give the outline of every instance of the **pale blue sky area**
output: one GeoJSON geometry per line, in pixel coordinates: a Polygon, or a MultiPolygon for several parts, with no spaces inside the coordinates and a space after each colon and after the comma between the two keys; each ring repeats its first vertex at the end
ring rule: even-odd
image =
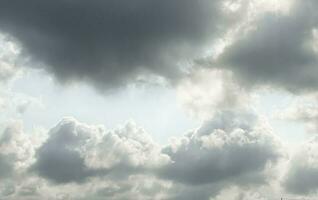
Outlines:
{"type": "MultiPolygon", "coordinates": [[[[100,94],[92,88],[84,84],[73,85],[68,87],[57,84],[47,73],[39,71],[33,70],[18,78],[12,85],[11,90],[14,95],[22,99],[31,97],[32,101],[24,113],[17,115],[14,109],[7,113],[8,118],[21,118],[27,131],[40,127],[48,129],[56,125],[64,116],[72,116],[82,122],[90,124],[102,124],[109,128],[113,128],[124,123],[129,120],[133,120],[139,125],[147,130],[157,142],[163,144],[167,143],[168,139],[173,136],[180,136],[189,130],[200,126],[200,121],[189,116],[182,108],[177,99],[175,90],[171,88],[156,86],[132,87],[125,89],[119,90],[119,92],[107,94],[100,94]]],[[[296,145],[310,136],[305,133],[304,125],[299,123],[278,119],[273,115],[279,110],[283,110],[288,107],[294,97],[286,93],[275,91],[262,92],[257,93],[259,101],[256,108],[259,113],[267,117],[270,124],[275,132],[285,141],[292,145],[296,145]]]]}
{"type": "Polygon", "coordinates": [[[99,93],[90,87],[83,84],[65,87],[58,84],[48,75],[43,72],[33,71],[19,79],[13,84],[12,89],[15,93],[24,94],[31,96],[39,100],[44,105],[38,105],[38,103],[31,103],[29,107],[24,114],[20,114],[20,118],[24,121],[26,128],[30,130],[32,127],[40,125],[45,128],[50,128],[57,124],[59,120],[66,116],[72,116],[82,122],[92,124],[103,124],[108,128],[112,128],[124,123],[129,120],[133,120],[139,125],[147,130],[157,142],[166,143],[169,137],[182,135],[188,130],[199,126],[199,121],[188,116],[177,102],[176,94],[173,89],[158,86],[134,87],[123,89],[118,92],[104,95],[99,93]]]}

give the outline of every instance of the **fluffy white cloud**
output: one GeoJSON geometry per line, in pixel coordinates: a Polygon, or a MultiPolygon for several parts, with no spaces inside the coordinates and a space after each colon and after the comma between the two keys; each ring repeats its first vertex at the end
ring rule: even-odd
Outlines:
{"type": "Polygon", "coordinates": [[[202,200],[206,200],[218,194],[218,192],[230,186],[239,184],[251,187],[264,184],[271,177],[264,175],[270,172],[278,160],[282,156],[279,142],[266,127],[259,125],[257,120],[251,120],[254,116],[248,117],[231,113],[225,113],[215,117],[198,129],[188,134],[163,148],[154,142],[148,134],[141,128],[130,122],[121,127],[111,130],[107,130],[102,126],[88,125],[71,118],[65,118],[57,126],[50,130],[44,141],[33,141],[23,133],[21,127],[16,125],[5,130],[1,140],[1,159],[1,181],[0,188],[1,196],[6,199],[98,199],[129,199],[133,196],[143,199],[168,199],[175,200],[196,198],[202,200]]]}
{"type": "Polygon", "coordinates": [[[32,167],[32,170],[41,176],[57,183],[82,182],[89,177],[93,177],[112,176],[112,178],[118,178],[125,177],[138,172],[147,173],[148,168],[157,167],[169,161],[168,157],[160,153],[160,147],[155,144],[147,133],[141,128],[132,123],[128,123],[123,127],[113,130],[107,131],[101,126],[92,126],[81,123],[71,118],[65,118],[54,128],[49,133],[49,137],[43,145],[37,150],[36,157],[36,161],[32,167]]]}
{"type": "Polygon", "coordinates": [[[20,70],[17,68],[18,62],[18,58],[20,54],[20,50],[19,46],[15,43],[13,39],[6,35],[0,33],[0,84],[9,80],[20,70]]]}
{"type": "Polygon", "coordinates": [[[1,135],[0,142],[0,178],[11,178],[16,175],[23,172],[29,166],[32,161],[33,156],[35,151],[34,147],[36,147],[36,141],[32,141],[23,131],[22,123],[17,121],[13,122],[6,127],[4,131],[1,135]]]}

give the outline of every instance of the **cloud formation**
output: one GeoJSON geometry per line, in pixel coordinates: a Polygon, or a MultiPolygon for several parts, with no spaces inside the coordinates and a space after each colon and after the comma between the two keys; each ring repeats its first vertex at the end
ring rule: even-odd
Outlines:
{"type": "Polygon", "coordinates": [[[220,111],[227,110],[233,110],[237,109],[244,110],[249,109],[249,105],[252,104],[250,96],[244,88],[240,87],[238,83],[233,79],[233,72],[226,70],[222,70],[200,69],[185,77],[178,83],[177,90],[178,98],[181,104],[186,111],[190,113],[191,116],[197,117],[203,120],[207,120],[211,118],[220,111]]]}
{"type": "Polygon", "coordinates": [[[126,177],[132,174],[140,172],[147,173],[147,168],[158,166],[168,161],[168,157],[161,154],[159,147],[155,144],[147,133],[142,129],[131,123],[126,124],[124,127],[108,132],[101,126],[90,126],[79,122],[71,118],[65,118],[54,128],[49,133],[49,137],[36,152],[36,161],[31,169],[42,177],[57,183],[83,182],[90,177],[102,177],[107,175],[116,178],[126,177]]]}
{"type": "Polygon", "coordinates": [[[249,26],[245,26],[235,35],[232,43],[225,48],[223,52],[211,66],[216,68],[229,69],[233,72],[243,85],[250,88],[256,85],[270,85],[276,87],[283,88],[295,93],[314,90],[318,89],[317,46],[316,42],[317,38],[317,28],[318,18],[316,13],[317,5],[317,1],[308,0],[303,1],[288,1],[292,4],[290,9],[287,13],[278,12],[274,9],[265,12],[250,20],[249,26]]]}
{"type": "Polygon", "coordinates": [[[286,190],[293,193],[300,194],[304,195],[313,194],[318,191],[318,180],[317,182],[318,174],[318,157],[317,153],[318,143],[318,137],[316,136],[308,142],[304,144],[301,148],[292,158],[290,162],[289,168],[286,174],[286,177],[284,183],[286,190]]]}
{"type": "Polygon", "coordinates": [[[196,185],[212,183],[223,182],[243,184],[257,182],[266,182],[266,175],[262,174],[267,167],[275,166],[275,164],[282,156],[280,144],[268,128],[262,126],[255,115],[251,114],[244,115],[231,112],[224,112],[218,115],[212,120],[206,122],[203,126],[171,144],[162,150],[171,158],[172,163],[163,168],[161,172],[164,177],[188,184],[196,185]]]}
{"type": "MultiPolygon", "coordinates": [[[[163,146],[152,139],[150,134],[132,121],[113,129],[107,129],[103,126],[86,124],[70,117],[64,118],[54,127],[46,132],[45,137],[24,133],[21,124],[15,122],[7,126],[0,126],[3,131],[0,135],[0,199],[18,200],[23,199],[70,199],[121,200],[125,199],[156,200],[216,200],[231,199],[235,200],[268,199],[261,194],[282,187],[289,193],[300,195],[313,195],[318,193],[318,175],[317,136],[307,143],[285,164],[287,168],[282,169],[280,165],[285,155],[285,150],[266,120],[253,109],[252,95],[249,89],[261,85],[268,85],[298,93],[316,90],[318,86],[317,65],[318,38],[317,15],[314,11],[318,5],[314,0],[294,1],[289,11],[277,12],[272,8],[263,10],[242,23],[234,23],[249,15],[256,1],[250,0],[225,1],[197,0],[93,0],[89,1],[81,0],[31,0],[27,1],[5,0],[0,2],[0,31],[7,35],[0,40],[0,82],[10,80],[16,73],[15,58],[20,55],[35,67],[44,68],[62,82],[85,81],[102,90],[123,86],[137,79],[143,81],[151,74],[175,83],[179,99],[186,110],[203,121],[201,125],[163,146]],[[210,43],[222,38],[227,31],[235,31],[233,39],[212,62],[208,62],[208,68],[198,65],[184,70],[184,64],[212,51],[210,43]],[[10,41],[12,37],[21,46],[22,52],[10,41]],[[286,172],[282,181],[279,173],[286,172]]],[[[289,113],[291,119],[308,123],[317,132],[318,112],[316,101],[308,106],[303,104],[289,113]]],[[[8,96],[5,101],[0,99],[0,109],[10,102],[9,108],[21,118],[32,101],[22,97],[15,99],[8,96]]]]}
{"type": "Polygon", "coordinates": [[[318,133],[318,108],[317,104],[318,98],[317,94],[313,93],[312,94],[299,97],[285,110],[281,113],[279,117],[288,120],[296,122],[300,122],[305,124],[308,132],[311,133],[318,133]]]}
{"type": "Polygon", "coordinates": [[[19,70],[17,66],[19,57],[20,51],[19,47],[10,36],[3,34],[0,33],[0,84],[4,83],[11,79],[16,75],[19,70]]]}
{"type": "Polygon", "coordinates": [[[173,200],[197,198],[201,200],[207,200],[229,186],[242,185],[246,187],[256,187],[267,183],[271,176],[266,176],[276,165],[277,161],[282,157],[280,143],[266,127],[259,126],[258,120],[252,120],[255,116],[248,117],[225,112],[181,138],[176,138],[167,147],[162,147],[154,142],[148,134],[141,128],[130,122],[118,128],[107,130],[102,126],[88,125],[71,118],[65,118],[48,132],[47,136],[40,142],[33,142],[23,132],[21,128],[9,128],[2,134],[0,164],[0,179],[4,180],[0,185],[0,196],[9,199],[21,199],[25,198],[38,199],[45,197],[73,199],[131,199],[131,194],[141,199],[169,199],[173,200]]]}
{"type": "Polygon", "coordinates": [[[14,0],[12,1],[1,1],[0,6],[0,30],[16,38],[21,43],[24,54],[33,60],[42,63],[46,69],[55,74],[57,78],[63,81],[82,80],[91,82],[100,88],[110,88],[114,86],[122,86],[144,74],[151,73],[173,79],[179,76],[182,70],[178,64],[188,62],[204,52],[214,34],[232,20],[224,17],[222,0],[213,1],[205,0],[198,1],[186,0],[135,0],[129,1],[119,0],[102,1],[98,0],[88,1],[83,0],[73,1],[64,0],[50,1],[33,0],[25,2],[14,0]]]}

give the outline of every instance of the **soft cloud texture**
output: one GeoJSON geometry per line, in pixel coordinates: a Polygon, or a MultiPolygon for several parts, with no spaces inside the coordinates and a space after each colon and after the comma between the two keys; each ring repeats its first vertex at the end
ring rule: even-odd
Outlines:
{"type": "Polygon", "coordinates": [[[310,95],[303,96],[296,98],[296,99],[286,110],[282,111],[279,115],[280,118],[287,120],[304,123],[307,129],[308,133],[318,133],[318,105],[317,107],[318,98],[317,94],[312,94],[310,95]]]}
{"type": "Polygon", "coordinates": [[[219,0],[214,1],[204,0],[197,1],[187,0],[136,0],[130,1],[120,0],[102,1],[98,0],[88,1],[83,0],[73,1],[62,0],[54,1],[47,1],[35,0],[24,2],[14,0],[12,1],[1,1],[0,6],[0,30],[14,37],[21,43],[24,55],[39,63],[52,73],[60,80],[65,81],[82,80],[91,82],[99,88],[109,88],[124,85],[144,74],[151,73],[166,77],[173,80],[179,76],[182,72],[180,64],[190,62],[204,52],[217,32],[231,23],[232,19],[238,19],[240,15],[226,18],[223,12],[225,8],[224,2],[219,0]]]}
{"type": "Polygon", "coordinates": [[[117,178],[125,177],[138,172],[147,173],[147,168],[156,167],[168,161],[168,157],[161,154],[159,147],[155,144],[147,133],[142,129],[131,123],[129,123],[123,127],[112,131],[107,132],[102,126],[91,126],[78,122],[70,117],[63,120],[54,128],[49,133],[49,137],[43,145],[37,150],[36,157],[36,161],[31,169],[41,176],[56,183],[82,182],[89,177],[102,177],[107,175],[117,178]]]}
{"type": "Polygon", "coordinates": [[[233,113],[223,112],[200,127],[181,138],[175,138],[167,147],[162,147],[154,142],[148,134],[141,128],[130,122],[123,126],[112,130],[107,130],[102,126],[88,125],[71,118],[65,118],[52,129],[48,133],[41,141],[35,142],[26,136],[18,125],[7,129],[2,135],[1,144],[1,179],[6,181],[0,183],[1,195],[7,199],[21,199],[25,198],[36,199],[46,198],[87,199],[131,199],[131,194],[141,199],[168,199],[175,200],[196,198],[202,200],[207,200],[229,186],[242,185],[253,188],[267,183],[271,176],[266,175],[271,172],[282,155],[280,143],[272,134],[268,128],[262,126],[252,113],[250,117],[233,113]]]}
{"type": "Polygon", "coordinates": [[[0,34],[0,84],[2,84],[13,78],[17,73],[19,71],[18,66],[17,68],[19,57],[18,59],[20,52],[20,47],[14,42],[13,38],[9,36],[4,34],[0,34]]]}
{"type": "Polygon", "coordinates": [[[318,137],[316,136],[308,142],[304,144],[301,148],[292,158],[290,162],[289,168],[286,174],[286,177],[284,183],[285,187],[289,192],[303,195],[316,194],[318,187],[318,180],[317,182],[318,174],[318,156],[317,152],[318,148],[318,137]]]}
{"type": "Polygon", "coordinates": [[[1,149],[0,156],[0,179],[4,178],[11,178],[23,172],[29,166],[32,161],[36,145],[35,141],[33,141],[23,132],[23,128],[21,122],[15,121],[17,122],[12,122],[6,127],[4,131],[1,135],[0,142],[0,151],[1,149]]]}
{"type": "Polygon", "coordinates": [[[272,167],[283,155],[280,151],[280,143],[271,132],[270,128],[258,123],[260,123],[255,115],[251,114],[244,115],[230,112],[224,112],[213,119],[207,122],[201,127],[193,132],[182,138],[174,141],[171,145],[162,150],[171,158],[172,163],[163,168],[161,173],[164,177],[188,184],[196,185],[212,183],[223,182],[242,184],[257,182],[266,182],[266,175],[263,174],[267,167],[272,167]]]}
{"type": "Polygon", "coordinates": [[[283,88],[295,93],[314,90],[318,87],[317,49],[316,45],[317,35],[317,24],[318,20],[316,12],[317,5],[316,1],[307,0],[303,1],[290,1],[292,4],[289,12],[278,12],[274,9],[267,11],[249,22],[249,26],[245,26],[235,35],[232,43],[226,47],[216,61],[212,62],[211,66],[219,68],[230,69],[234,73],[241,83],[250,88],[256,85],[270,85],[276,87],[283,88]]]}
{"type": "Polygon", "coordinates": [[[229,71],[223,70],[200,69],[188,76],[182,79],[179,83],[177,87],[177,92],[179,101],[185,110],[190,113],[191,116],[197,117],[201,119],[206,120],[212,117],[216,114],[221,110],[249,109],[250,105],[252,104],[251,100],[251,96],[241,87],[233,79],[233,73],[229,71]]]}
{"type": "MultiPolygon", "coordinates": [[[[2,115],[0,119],[0,199],[17,200],[58,199],[127,200],[131,199],[146,200],[249,200],[253,199],[262,200],[277,198],[275,194],[317,195],[318,189],[318,173],[317,136],[306,143],[288,159],[282,142],[276,135],[264,116],[260,116],[254,106],[253,92],[260,86],[269,85],[273,88],[283,88],[296,94],[317,90],[318,84],[317,52],[318,20],[315,10],[318,4],[314,0],[290,1],[290,9],[283,10],[274,8],[271,1],[238,0],[232,1],[212,0],[89,0],[31,0],[27,1],[5,0],[0,2],[0,31],[4,33],[0,38],[0,90],[0,110],[9,116],[2,115]],[[39,135],[31,128],[25,133],[21,122],[3,123],[11,118],[23,118],[25,112],[32,114],[32,105],[38,100],[11,90],[16,87],[6,83],[16,75],[22,62],[25,70],[29,67],[44,69],[63,83],[80,81],[91,84],[103,91],[124,86],[134,81],[147,82],[152,78],[161,83],[174,83],[176,93],[183,109],[193,117],[202,120],[202,124],[180,137],[173,137],[168,144],[162,145],[152,139],[151,134],[131,121],[110,130],[102,125],[93,125],[97,120],[92,116],[88,125],[72,117],[65,117],[54,127],[39,135]],[[193,62],[204,55],[203,62],[193,62]]],[[[318,112],[316,99],[309,104],[301,102],[286,112],[283,117],[296,121],[304,122],[317,133],[318,112]]],[[[81,104],[81,95],[69,97],[68,102],[77,101],[79,111],[84,113],[85,103],[81,104]]],[[[111,112],[99,105],[94,105],[108,115],[113,116],[111,112]]],[[[145,118],[156,120],[150,113],[145,118]]],[[[31,126],[42,126],[33,121],[31,126]]],[[[54,92],[60,92],[63,85],[54,92]]],[[[181,126],[176,119],[175,126],[181,126]]]]}

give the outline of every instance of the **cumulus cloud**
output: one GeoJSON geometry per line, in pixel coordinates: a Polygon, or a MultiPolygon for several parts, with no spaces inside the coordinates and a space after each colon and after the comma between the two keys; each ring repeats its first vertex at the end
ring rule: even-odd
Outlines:
{"type": "Polygon", "coordinates": [[[218,0],[214,1],[204,0],[200,1],[184,0],[137,0],[129,1],[121,0],[101,1],[97,0],[89,1],[82,0],[76,1],[59,0],[55,1],[46,1],[34,0],[26,2],[15,1],[4,1],[0,3],[0,22],[1,30],[17,39],[22,45],[25,55],[41,63],[59,79],[63,81],[76,80],[83,80],[91,82],[100,88],[106,88],[123,85],[137,77],[141,74],[152,73],[169,78],[174,79],[180,75],[181,71],[179,64],[189,61],[203,53],[215,34],[234,19],[238,19],[239,15],[226,18],[223,12],[225,2],[218,0]]]}
{"type": "MultiPolygon", "coordinates": [[[[5,128],[0,137],[0,199],[70,199],[121,200],[125,199],[156,200],[221,200],[226,199],[237,200],[264,199],[265,187],[283,187],[289,192],[304,195],[318,192],[317,137],[306,144],[291,159],[281,186],[277,172],[282,169],[278,164],[285,155],[282,144],[264,118],[253,109],[253,100],[249,88],[260,85],[268,85],[284,88],[295,93],[318,89],[317,51],[318,19],[315,10],[318,4],[314,0],[290,1],[290,10],[278,11],[271,6],[249,19],[245,19],[258,1],[186,0],[111,0],[107,1],[31,0],[27,1],[5,0],[0,2],[0,31],[4,33],[0,38],[0,82],[7,82],[18,72],[16,59],[22,57],[28,61],[28,66],[44,68],[62,82],[85,81],[102,90],[123,86],[136,80],[146,82],[153,78],[155,83],[175,82],[178,97],[184,109],[204,121],[199,127],[186,133],[183,137],[172,138],[166,146],[160,145],[142,128],[131,122],[113,129],[107,129],[103,126],[85,124],[73,118],[64,118],[42,138],[24,133],[21,124],[15,122],[5,128]],[[233,37],[217,55],[208,64],[210,69],[192,61],[218,49],[209,49],[214,41],[232,31],[233,37]]],[[[317,133],[318,111],[316,101],[312,104],[302,104],[289,112],[289,119],[306,122],[317,133]]],[[[14,107],[14,111],[23,114],[33,101],[26,98],[16,98],[8,94],[6,99],[0,99],[0,109],[14,107]]]]}
{"type": "Polygon", "coordinates": [[[262,14],[249,22],[249,26],[244,26],[234,37],[233,42],[224,49],[222,54],[214,61],[211,62],[211,66],[216,68],[229,69],[234,72],[241,83],[248,87],[252,87],[256,85],[270,85],[276,87],[280,87],[296,93],[310,90],[314,90],[318,88],[317,47],[316,41],[317,39],[317,25],[318,19],[315,11],[317,7],[316,1],[306,0],[304,1],[290,1],[292,4],[289,12],[280,13],[273,9],[262,14]]]}
{"type": "MultiPolygon", "coordinates": [[[[277,169],[277,165],[285,155],[281,141],[276,137],[271,128],[267,123],[265,118],[258,115],[253,108],[254,103],[252,95],[243,88],[239,86],[230,71],[205,69],[202,69],[183,79],[178,87],[179,97],[185,109],[196,116],[201,116],[204,121],[200,127],[187,133],[184,137],[171,139],[171,143],[161,150],[170,157],[172,161],[158,170],[159,177],[170,180],[179,185],[179,192],[171,199],[210,199],[217,196],[219,192],[230,187],[237,186],[243,186],[252,190],[262,185],[266,185],[275,179],[275,174],[277,169]]],[[[247,199],[251,192],[245,194],[235,195],[230,198],[247,199]]],[[[221,195],[217,197],[227,199],[221,195]]],[[[254,197],[258,195],[253,193],[254,197]]]]}
{"type": "Polygon", "coordinates": [[[141,128],[131,122],[127,123],[123,126],[109,130],[102,126],[88,125],[71,118],[65,118],[53,128],[49,132],[44,140],[36,143],[22,133],[21,127],[17,126],[5,130],[1,140],[0,173],[2,181],[0,185],[0,196],[9,199],[21,199],[25,198],[34,199],[48,198],[59,199],[129,199],[133,196],[143,199],[169,199],[173,200],[184,199],[195,199],[206,200],[218,194],[221,190],[234,185],[243,185],[250,187],[264,184],[272,177],[267,175],[282,156],[279,142],[267,127],[262,127],[254,114],[240,115],[236,113],[223,112],[197,129],[178,139],[174,139],[168,146],[162,147],[152,140],[150,136],[141,128]]]}
{"type": "Polygon", "coordinates": [[[317,152],[318,148],[318,137],[315,137],[308,142],[302,145],[301,149],[298,151],[296,153],[291,159],[284,183],[286,190],[290,192],[303,195],[307,195],[311,193],[315,194],[318,190],[318,156],[317,152]]]}
{"type": "Polygon", "coordinates": [[[170,143],[163,147],[155,142],[147,132],[132,122],[114,129],[107,129],[102,126],[82,123],[72,118],[65,118],[47,133],[47,138],[37,147],[28,147],[34,150],[31,155],[32,161],[28,166],[23,178],[28,179],[18,184],[10,182],[3,185],[3,193],[9,195],[11,199],[18,199],[22,196],[38,199],[48,196],[63,199],[131,199],[131,196],[135,196],[139,199],[165,199],[169,200],[190,199],[207,200],[218,195],[222,191],[230,187],[243,186],[250,189],[268,184],[275,176],[275,169],[278,162],[283,156],[280,142],[275,136],[270,128],[247,103],[251,102],[250,96],[241,88],[237,86],[232,78],[232,73],[216,70],[204,70],[195,73],[181,81],[179,86],[181,91],[187,91],[187,88],[198,88],[197,93],[186,94],[181,92],[180,98],[185,98],[186,105],[199,105],[192,109],[198,115],[206,109],[212,113],[205,118],[203,124],[195,130],[191,130],[183,137],[171,139],[170,143]],[[197,103],[198,94],[203,103],[197,103]],[[29,180],[34,187],[28,187],[29,180]],[[202,87],[208,89],[198,90],[202,87]],[[214,77],[212,82],[210,77],[214,77]],[[83,194],[79,195],[80,190],[83,194]]]}
{"type": "Polygon", "coordinates": [[[175,140],[172,144],[162,150],[171,157],[172,163],[163,168],[160,173],[164,177],[169,178],[187,184],[197,185],[220,182],[225,182],[243,184],[262,182],[266,182],[266,175],[263,174],[267,167],[275,166],[275,164],[282,156],[282,154],[279,140],[274,136],[270,129],[256,120],[257,116],[253,115],[247,117],[243,115],[235,113],[230,113],[224,112],[218,116],[213,120],[206,122],[203,126],[179,140],[175,140]]]}
{"type": "Polygon", "coordinates": [[[32,161],[32,158],[34,154],[34,148],[37,144],[29,138],[23,131],[23,127],[21,123],[17,121],[13,122],[6,127],[4,131],[1,135],[0,142],[0,151],[1,149],[0,158],[0,178],[4,176],[6,177],[17,174],[28,167],[32,161]]]}
{"type": "Polygon", "coordinates": [[[108,132],[101,126],[90,126],[79,122],[71,118],[65,118],[54,128],[49,133],[49,137],[43,145],[36,151],[36,163],[30,168],[40,176],[56,183],[83,182],[90,177],[102,177],[108,175],[117,178],[125,177],[129,175],[143,170],[143,173],[147,173],[147,169],[164,163],[168,161],[168,157],[160,154],[160,149],[151,139],[143,129],[137,127],[132,123],[128,123],[124,127],[108,132]]]}

